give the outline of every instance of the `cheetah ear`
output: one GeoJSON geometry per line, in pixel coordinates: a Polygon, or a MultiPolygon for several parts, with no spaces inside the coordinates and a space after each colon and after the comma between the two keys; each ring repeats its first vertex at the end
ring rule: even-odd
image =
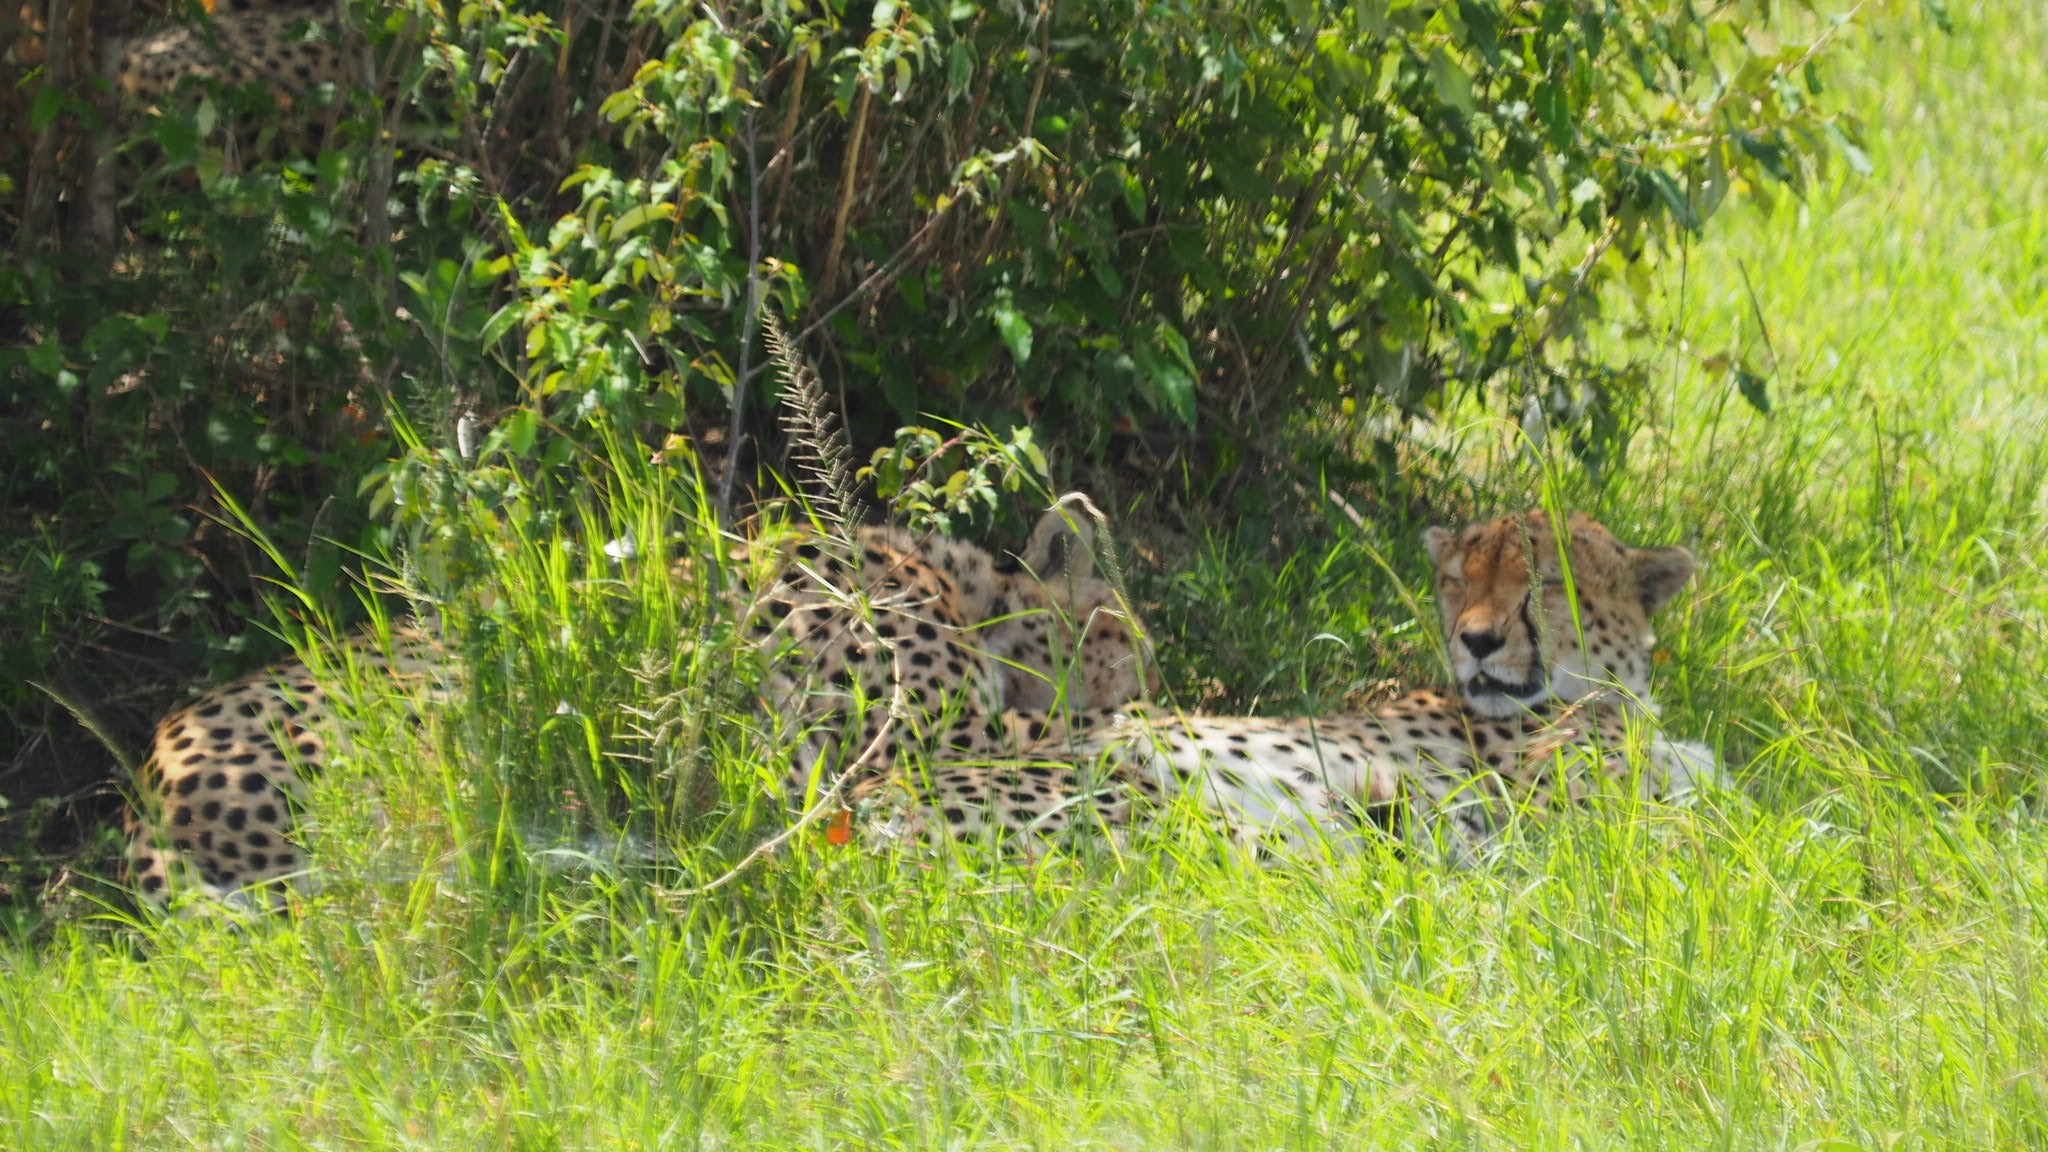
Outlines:
{"type": "Polygon", "coordinates": [[[1455,539],[1456,535],[1454,531],[1440,526],[1426,528],[1422,535],[1422,540],[1433,562],[1440,565],[1444,562],[1445,555],[1455,539]]]}
{"type": "Polygon", "coordinates": [[[1646,612],[1654,613],[1667,604],[1694,576],[1697,566],[1695,555],[1684,547],[1669,546],[1633,550],[1630,558],[1646,612]]]}
{"type": "Polygon", "coordinates": [[[1053,579],[1084,580],[1092,577],[1094,565],[1095,526],[1085,509],[1059,504],[1043,514],[1037,523],[1021,558],[1040,581],[1049,581],[1053,579]]]}

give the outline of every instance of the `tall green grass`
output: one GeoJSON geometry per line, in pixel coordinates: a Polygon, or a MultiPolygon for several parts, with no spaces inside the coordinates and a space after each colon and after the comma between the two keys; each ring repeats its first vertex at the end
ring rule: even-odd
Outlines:
{"type": "MultiPolygon", "coordinates": [[[[2040,396],[2048,83],[2028,45],[2048,44],[2048,16],[2027,4],[1952,5],[1954,38],[1902,12],[1830,73],[1867,120],[1875,175],[1818,187],[1804,204],[1737,205],[1671,275],[1637,342],[1670,362],[1629,472],[1602,486],[1567,475],[1560,494],[1637,543],[1687,540],[1707,562],[1699,585],[1664,616],[1657,691],[1672,731],[1716,745],[1745,791],[1690,812],[1568,820],[1495,866],[1451,872],[1391,855],[1257,869],[1201,843],[1037,864],[836,850],[809,839],[706,897],[686,893],[759,836],[765,814],[740,803],[775,766],[775,740],[735,688],[734,642],[699,587],[604,555],[595,540],[669,538],[708,564],[718,553],[700,511],[645,477],[570,515],[574,531],[514,533],[492,552],[497,602],[455,622],[473,652],[471,683],[423,728],[375,723],[320,797],[334,878],[291,919],[131,923],[119,910],[61,918],[0,949],[0,1146],[34,1149],[627,1148],[2039,1147],[2048,1142],[2048,1006],[2042,1000],[2048,845],[2033,804],[2044,765],[2044,403],[2040,396]],[[1774,367],[1770,415],[1754,413],[1693,352],[1741,342],[1774,367]]],[[[1256,533],[1219,529],[1152,586],[1159,638],[1185,696],[1269,712],[1340,707],[1386,678],[1437,674],[1411,532],[1345,529],[1276,562],[1256,533]]],[[[1543,481],[1509,433],[1478,426],[1463,487],[1476,507],[1531,500],[1543,481]]]]}

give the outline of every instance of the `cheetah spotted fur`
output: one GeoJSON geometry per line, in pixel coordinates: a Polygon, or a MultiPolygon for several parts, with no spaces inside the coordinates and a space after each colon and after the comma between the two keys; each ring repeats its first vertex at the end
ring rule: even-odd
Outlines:
{"type": "Polygon", "coordinates": [[[938,764],[862,791],[875,835],[1022,838],[1027,846],[1075,831],[1123,832],[1183,796],[1239,843],[1256,848],[1354,850],[1389,834],[1411,843],[1439,844],[1453,861],[1471,861],[1520,813],[1539,815],[1561,799],[1576,802],[1619,782],[1647,798],[1671,802],[1720,779],[1713,755],[1701,745],[1668,740],[1651,730],[1652,616],[1692,579],[1696,559],[1683,547],[1629,548],[1584,514],[1573,514],[1558,531],[1541,510],[1426,534],[1457,691],[1411,690],[1368,714],[1285,719],[1202,716],[1130,717],[1072,738],[1038,742],[1016,763],[938,764]]]}
{"type": "MultiPolygon", "coordinates": [[[[1079,730],[1114,706],[1141,698],[1153,685],[1149,647],[1111,588],[1093,572],[1093,528],[1057,509],[1043,517],[1018,564],[1001,564],[977,546],[885,528],[864,529],[845,545],[817,538],[790,540],[751,605],[748,616],[759,643],[792,658],[777,660],[763,686],[764,702],[783,724],[805,736],[786,786],[794,803],[851,768],[878,774],[903,756],[1013,756],[1028,736],[1079,730]],[[901,701],[894,725],[882,727],[900,687],[901,701]],[[864,763],[849,758],[872,742],[879,750],[864,763]]],[[[129,818],[124,874],[150,900],[186,884],[217,900],[269,885],[306,869],[298,817],[307,778],[328,761],[354,702],[342,700],[303,662],[293,660],[214,690],[173,711],[158,725],[129,818]]],[[[458,670],[442,645],[423,629],[400,629],[386,646],[362,636],[339,654],[366,673],[349,679],[415,690],[422,705],[446,695],[458,670]]]]}

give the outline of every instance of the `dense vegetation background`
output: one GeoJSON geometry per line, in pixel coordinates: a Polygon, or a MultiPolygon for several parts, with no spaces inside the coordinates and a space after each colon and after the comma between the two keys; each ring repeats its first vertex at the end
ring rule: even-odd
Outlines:
{"type": "MultiPolygon", "coordinates": [[[[1036,862],[842,851],[805,839],[711,895],[695,894],[774,819],[751,804],[780,750],[732,687],[732,646],[703,590],[598,542],[658,539],[711,555],[731,413],[714,385],[685,395],[677,422],[638,409],[640,444],[554,334],[524,361],[529,314],[591,336],[592,365],[736,372],[745,290],[666,310],[714,331],[610,357],[601,281],[579,184],[559,254],[490,270],[508,240],[452,262],[436,323],[405,276],[412,199],[393,194],[391,276],[275,253],[363,253],[348,211],[304,210],[333,231],[256,229],[277,207],[261,197],[210,241],[130,248],[114,280],[265,239],[233,284],[303,283],[320,307],[228,309],[230,290],[168,295],[163,356],[200,355],[181,393],[155,375],[97,390],[23,387],[7,403],[153,412],[183,462],[220,449],[198,414],[254,411],[284,383],[346,379],[301,368],[337,301],[398,292],[390,313],[345,314],[373,368],[338,473],[382,463],[404,504],[343,514],[351,489],[259,460],[205,466],[278,548],[197,515],[234,511],[180,463],[171,497],[76,457],[74,487],[10,488],[8,512],[68,493],[77,525],[115,515],[120,491],[191,520],[172,552],[200,558],[206,596],[132,646],[50,648],[46,669],[96,649],[148,654],[174,693],[164,639],[238,634],[244,572],[291,571],[290,615],[330,629],[312,606],[350,599],[312,539],[406,543],[396,580],[430,586],[436,562],[496,600],[455,598],[477,682],[421,730],[378,710],[315,798],[327,886],[288,919],[138,922],[77,875],[10,915],[0,965],[0,1142],[30,1148],[905,1147],[2038,1147],[2048,1136],[2048,1008],[2037,991],[2048,932],[2048,840],[2038,816],[2048,704],[2048,437],[2040,335],[2048,318],[2048,78],[2021,45],[2048,42],[2038,5],[1865,6],[1853,26],[1738,8],[1746,48],[1791,63],[1834,28],[1817,68],[1783,76],[1864,121],[1860,143],[1790,196],[1767,176],[1735,182],[1702,233],[1631,252],[1576,223],[1555,265],[1605,276],[1573,333],[1542,345],[1573,381],[1635,381],[1613,437],[1527,396],[1523,362],[1485,378],[1437,320],[1423,420],[1399,421],[1377,391],[1324,392],[1323,328],[1271,409],[1207,406],[1235,393],[1225,325],[1180,331],[1196,364],[1194,424],[1127,392],[1128,428],[1037,407],[1051,464],[1107,493],[1181,700],[1269,712],[1335,708],[1389,679],[1438,675],[1408,517],[1503,507],[1544,495],[1591,510],[1633,542],[1689,541],[1707,562],[1699,585],[1661,620],[1656,689],[1670,730],[1715,745],[1741,789],[1697,810],[1595,811],[1520,842],[1489,866],[1450,872],[1392,854],[1254,868],[1202,841],[1036,862]],[[517,301],[496,352],[460,342],[517,301]],[[205,342],[169,339],[193,315],[221,322],[205,342]],[[573,809],[638,787],[600,820],[573,809]],[[466,454],[456,415],[479,413],[466,454]]],[[[97,605],[46,610],[28,637],[125,636],[156,596],[97,535],[49,527],[41,589],[97,566],[97,605]]],[[[910,362],[899,349],[858,371],[847,355],[910,303],[878,291],[805,338],[865,447],[888,443],[898,418],[865,384],[910,362]]],[[[933,339],[992,340],[991,392],[1024,396],[1060,325],[1034,310],[1024,367],[992,307],[996,285],[917,314],[933,339]]],[[[1454,239],[1430,273],[1467,277],[1449,299],[1479,318],[1535,316],[1529,287],[1454,239]]],[[[1011,31],[1014,101],[976,123],[1000,153],[1031,98],[1035,43],[1084,46],[1004,8],[979,28],[1011,31]]],[[[860,100],[854,88],[803,136],[818,205],[838,206],[860,100]]],[[[841,267],[883,268],[928,216],[854,213],[841,267]],[[886,238],[857,256],[861,222],[886,238]]],[[[101,315],[83,289],[11,305],[39,347],[66,306],[75,350],[101,315]]],[[[942,225],[1010,254],[1021,226],[992,199],[956,203],[942,225]]],[[[1046,161],[1001,195],[1072,204],[1049,132],[1046,161]]],[[[833,238],[829,215],[808,239],[762,250],[818,278],[833,238]]],[[[1463,63],[1443,5],[1385,5],[1441,24],[1399,34],[1463,63]]],[[[799,332],[847,287],[779,303],[799,332]]],[[[1307,297],[1317,309],[1373,299],[1361,278],[1307,297]]],[[[1454,98],[1425,63],[1389,92],[1454,98]]],[[[1186,290],[1164,319],[1251,297],[1186,290]]],[[[134,226],[157,238],[210,217],[193,207],[134,226]]],[[[1457,201],[1410,221],[1439,239],[1464,218],[1457,201]]],[[[506,216],[477,211],[450,233],[495,238],[506,216]]],[[[596,150],[628,146],[597,129],[546,136],[596,150]]],[[[274,194],[318,207],[323,170],[274,194]]],[[[856,197],[917,165],[857,170],[856,197]]],[[[61,198],[33,247],[72,236],[61,198]]],[[[752,396],[741,430],[769,431],[766,395],[752,396]]],[[[522,221],[544,247],[560,206],[522,221]]],[[[1241,243],[1248,232],[1202,225],[1197,242],[1241,243]]],[[[40,422],[8,444],[57,451],[40,422]]],[[[1700,29],[1680,6],[1629,11],[1700,29]]],[[[873,98],[868,133],[908,107],[873,98]]],[[[435,80],[419,101],[458,100],[460,85],[435,80]]],[[[874,20],[840,13],[864,49],[874,20]]],[[[780,128],[760,120],[762,172],[780,128]]],[[[481,58],[450,38],[432,59],[481,58]]],[[[257,656],[201,647],[195,664],[257,656]]],[[[90,285],[98,264],[46,282],[90,285]]],[[[941,74],[911,58],[912,88],[941,74]]]]}
{"type": "MultiPolygon", "coordinates": [[[[1617,466],[1648,390],[1642,358],[1588,341],[1588,325],[1633,301],[1727,197],[1795,194],[1828,156],[1863,165],[1850,110],[1827,100],[1822,63],[1835,29],[1757,2],[1422,0],[1347,4],[913,3],[786,5],[305,3],[287,37],[331,44],[361,83],[304,90],[239,46],[254,14],[69,1],[9,15],[7,152],[0,160],[0,427],[6,446],[0,526],[0,787],[18,832],[39,800],[106,794],[110,743],[132,749],[179,690],[277,654],[256,589],[282,572],[238,521],[262,529],[311,600],[347,616],[361,557],[391,554],[444,583],[468,563],[460,511],[474,501],[542,519],[604,484],[620,451],[701,457],[724,520],[783,456],[761,318],[772,310],[822,375],[860,458],[893,445],[875,485],[974,499],[948,419],[986,427],[1014,451],[1025,427],[1063,484],[1082,479],[1143,538],[1150,525],[1312,511],[1325,487],[1395,525],[1421,514],[1402,430],[1471,399],[1541,435],[1553,427],[1594,475],[1617,466]],[[152,101],[108,91],[106,59],[196,29],[260,75],[152,101]]],[[[1740,348],[1719,369],[1751,404],[1767,405],[1766,366],[1740,348]]]]}

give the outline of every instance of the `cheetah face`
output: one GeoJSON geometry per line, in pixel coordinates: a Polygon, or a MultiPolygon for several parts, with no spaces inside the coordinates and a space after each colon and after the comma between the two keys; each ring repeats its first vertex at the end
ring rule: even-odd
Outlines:
{"type": "Polygon", "coordinates": [[[1156,695],[1159,685],[1152,647],[1142,625],[1122,607],[1111,584],[1095,574],[1094,526],[1085,514],[1056,507],[1042,516],[1014,571],[999,572],[979,618],[989,622],[977,632],[977,641],[994,658],[1000,670],[1005,707],[1029,711],[1051,711],[1058,707],[1099,710],[1156,695]]]}
{"type": "Polygon", "coordinates": [[[1629,548],[1583,513],[1571,514],[1561,543],[1549,513],[1539,509],[1453,530],[1433,526],[1423,540],[1436,566],[1439,605],[1454,677],[1469,706],[1482,717],[1507,718],[1551,699],[1570,701],[1601,690],[1619,689],[1626,698],[1646,702],[1654,633],[1649,618],[1691,580],[1697,563],[1683,547],[1629,548]]]}

